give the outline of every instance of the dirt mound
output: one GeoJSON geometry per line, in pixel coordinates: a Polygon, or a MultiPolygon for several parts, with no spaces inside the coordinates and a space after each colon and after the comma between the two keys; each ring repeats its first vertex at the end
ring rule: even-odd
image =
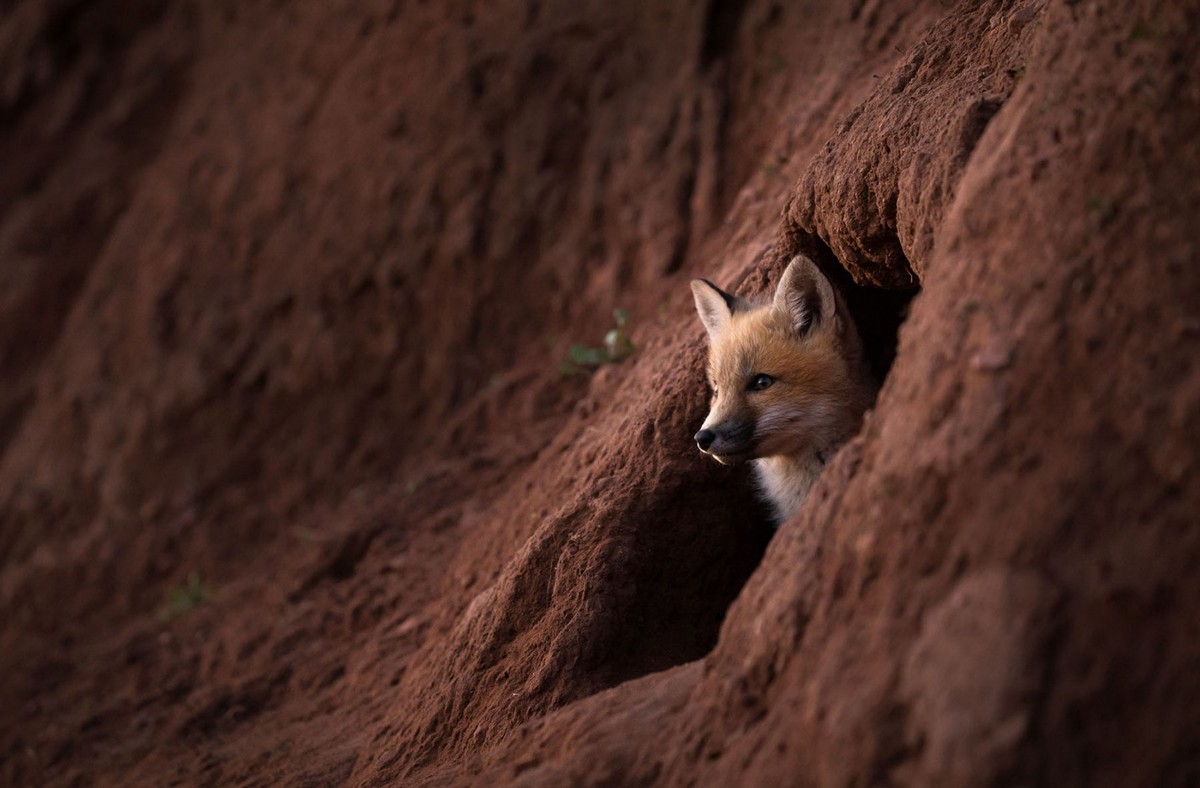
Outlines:
{"type": "Polygon", "coordinates": [[[1192,218],[1200,211],[1197,10],[1187,4],[1070,2],[638,3],[85,4],[20,2],[0,14],[0,298],[0,781],[11,785],[93,782],[215,784],[976,784],[992,782],[1186,784],[1200,779],[1197,559],[1200,318],[1192,218]],[[699,274],[740,292],[766,292],[789,257],[802,250],[844,285],[885,386],[861,434],[832,460],[803,514],[772,533],[744,475],[705,463],[690,441],[705,408],[702,336],[686,283],[699,274]],[[634,357],[593,370],[561,365],[573,343],[599,345],[616,307],[628,311],[634,357]]]}

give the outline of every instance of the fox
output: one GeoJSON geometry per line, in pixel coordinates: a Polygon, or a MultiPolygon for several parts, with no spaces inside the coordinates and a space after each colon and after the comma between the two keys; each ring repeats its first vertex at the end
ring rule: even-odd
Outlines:
{"type": "Polygon", "coordinates": [[[708,338],[707,378],[712,392],[711,409],[694,439],[700,451],[723,465],[752,462],[762,496],[771,507],[775,528],[799,512],[820,473],[836,451],[860,430],[864,415],[874,402],[879,388],[864,357],[862,341],[842,295],[811,259],[797,254],[786,267],[769,303],[753,303],[724,291],[704,278],[690,282],[696,308],[708,338]]]}

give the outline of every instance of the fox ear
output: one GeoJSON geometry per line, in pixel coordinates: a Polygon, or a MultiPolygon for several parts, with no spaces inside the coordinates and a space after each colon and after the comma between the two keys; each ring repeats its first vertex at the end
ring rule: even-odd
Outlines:
{"type": "Polygon", "coordinates": [[[799,254],[788,264],[778,285],[774,298],[774,308],[788,315],[796,332],[801,335],[805,335],[817,327],[837,328],[837,300],[831,284],[815,263],[799,254]]]}
{"type": "Polygon", "coordinates": [[[723,291],[707,280],[697,279],[690,282],[698,314],[711,339],[721,332],[728,323],[733,313],[741,307],[743,302],[734,296],[723,291]]]}

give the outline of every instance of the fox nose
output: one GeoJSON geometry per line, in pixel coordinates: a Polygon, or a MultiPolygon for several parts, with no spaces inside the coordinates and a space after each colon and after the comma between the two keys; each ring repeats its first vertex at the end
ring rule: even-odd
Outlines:
{"type": "Polygon", "coordinates": [[[703,429],[694,436],[696,442],[699,448],[703,451],[707,451],[717,437],[715,432],[709,429],[703,429]]]}

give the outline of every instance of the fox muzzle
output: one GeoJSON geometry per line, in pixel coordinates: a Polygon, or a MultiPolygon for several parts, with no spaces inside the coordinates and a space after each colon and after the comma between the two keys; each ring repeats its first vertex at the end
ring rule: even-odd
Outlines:
{"type": "Polygon", "coordinates": [[[750,457],[754,452],[753,424],[740,424],[730,425],[725,424],[702,428],[694,437],[700,451],[713,457],[724,464],[730,464],[750,457]]]}

